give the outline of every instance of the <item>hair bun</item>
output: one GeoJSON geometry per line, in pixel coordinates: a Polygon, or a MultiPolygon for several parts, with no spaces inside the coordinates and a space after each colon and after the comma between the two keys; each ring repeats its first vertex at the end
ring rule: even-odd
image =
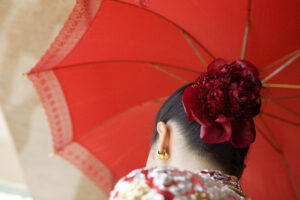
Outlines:
{"type": "Polygon", "coordinates": [[[261,104],[260,99],[260,92],[262,85],[259,79],[259,74],[257,68],[250,62],[243,60],[237,60],[229,64],[223,59],[215,59],[208,67],[206,72],[202,73],[196,80],[191,87],[186,88],[183,95],[183,103],[189,122],[194,120],[202,125],[200,137],[205,141],[212,143],[217,143],[231,140],[235,147],[245,147],[254,141],[255,135],[254,123],[252,118],[259,113],[261,104]],[[232,141],[232,135],[236,135],[238,134],[243,136],[248,135],[245,142],[237,142],[240,144],[236,144],[237,141],[232,141]],[[241,132],[248,131],[248,133],[235,133],[234,130],[241,132]],[[245,128],[235,127],[238,126],[245,126],[245,128]],[[249,131],[253,133],[250,133],[251,137],[249,135],[249,131]]]}

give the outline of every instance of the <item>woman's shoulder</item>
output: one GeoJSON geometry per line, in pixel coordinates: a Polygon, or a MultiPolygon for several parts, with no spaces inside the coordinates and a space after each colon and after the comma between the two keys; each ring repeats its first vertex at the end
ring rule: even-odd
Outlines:
{"type": "Polygon", "coordinates": [[[143,168],[134,170],[124,177],[119,180],[110,194],[110,200],[165,200],[211,200],[215,199],[218,200],[223,199],[244,200],[245,198],[237,181],[233,180],[230,176],[223,174],[219,171],[213,170],[206,170],[194,172],[173,167],[153,167],[151,168],[143,168]]]}

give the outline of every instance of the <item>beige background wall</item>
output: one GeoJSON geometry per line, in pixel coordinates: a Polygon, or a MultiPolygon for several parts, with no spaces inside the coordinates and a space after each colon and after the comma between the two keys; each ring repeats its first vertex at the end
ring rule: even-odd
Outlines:
{"type": "Polygon", "coordinates": [[[0,175],[0,182],[3,181],[21,185],[28,189],[34,200],[81,200],[106,199],[99,189],[85,177],[74,167],[69,163],[61,158],[56,156],[49,158],[48,154],[52,152],[52,141],[49,128],[44,111],[34,90],[31,84],[26,77],[22,77],[20,73],[28,71],[39,59],[48,47],[68,16],[76,0],[0,0],[0,108],[2,108],[4,119],[10,139],[6,137],[0,137],[0,175]]]}

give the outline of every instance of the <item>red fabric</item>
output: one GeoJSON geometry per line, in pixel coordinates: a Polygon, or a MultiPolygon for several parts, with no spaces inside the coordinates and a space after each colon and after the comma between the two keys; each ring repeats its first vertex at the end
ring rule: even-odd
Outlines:
{"type": "MultiPolygon", "coordinates": [[[[40,61],[31,71],[29,75],[40,96],[47,113],[53,137],[55,151],[76,165],[100,187],[107,192],[111,189],[114,181],[134,168],[144,167],[149,149],[155,115],[164,97],[168,96],[177,88],[189,81],[193,81],[205,67],[187,41],[181,29],[185,30],[205,61],[209,63],[216,57],[221,57],[231,62],[240,58],[247,18],[248,2],[237,0],[227,1],[213,0],[209,1],[159,0],[143,1],[142,5],[136,0],[106,0],[98,1],[78,0],[70,17],[52,45],[40,61]]],[[[274,101],[264,101],[261,115],[254,120],[265,136],[258,130],[257,138],[251,149],[242,181],[246,195],[255,199],[296,199],[295,191],[300,185],[300,161],[298,157],[300,151],[297,145],[300,139],[299,130],[300,122],[299,89],[289,89],[266,87],[262,91],[265,97],[279,98],[274,101]],[[269,143],[277,144],[284,154],[279,153],[269,143]],[[292,98],[281,98],[292,95],[292,98]]],[[[300,30],[297,25],[299,18],[298,9],[300,5],[298,0],[277,1],[265,0],[252,0],[249,32],[245,59],[255,64],[262,72],[262,78],[267,76],[287,61],[299,53],[300,39],[299,41],[300,30]],[[277,61],[275,65],[265,69],[269,65],[277,61]]],[[[265,83],[271,83],[300,85],[299,59],[295,59],[292,63],[265,83]]]]}

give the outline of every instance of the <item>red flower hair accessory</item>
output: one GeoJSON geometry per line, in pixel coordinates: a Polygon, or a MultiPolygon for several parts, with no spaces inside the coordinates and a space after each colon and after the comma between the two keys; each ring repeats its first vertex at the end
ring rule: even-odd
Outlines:
{"type": "Polygon", "coordinates": [[[201,125],[200,136],[203,141],[209,143],[220,143],[230,141],[235,148],[244,148],[249,146],[255,139],[256,133],[253,118],[255,116],[259,113],[261,103],[260,98],[260,92],[262,85],[259,79],[259,73],[255,66],[249,62],[244,60],[237,60],[229,64],[223,59],[215,59],[208,67],[206,72],[201,74],[192,85],[186,88],[183,94],[182,102],[189,121],[195,121],[201,125]]]}

